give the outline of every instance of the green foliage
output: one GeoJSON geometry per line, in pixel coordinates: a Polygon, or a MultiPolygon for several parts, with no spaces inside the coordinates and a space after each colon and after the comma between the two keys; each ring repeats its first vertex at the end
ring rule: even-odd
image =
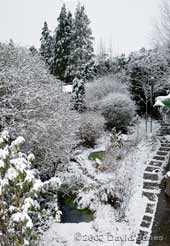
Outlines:
{"type": "Polygon", "coordinates": [[[98,159],[102,161],[104,160],[105,156],[105,151],[98,151],[90,153],[89,158],[88,156],[89,160],[96,161],[94,160],[98,159]]]}

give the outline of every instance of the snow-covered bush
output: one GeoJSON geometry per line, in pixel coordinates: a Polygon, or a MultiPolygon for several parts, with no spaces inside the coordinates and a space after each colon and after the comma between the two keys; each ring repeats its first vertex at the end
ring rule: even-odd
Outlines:
{"type": "Polygon", "coordinates": [[[86,88],[86,102],[89,109],[93,110],[97,110],[101,100],[108,96],[111,93],[117,93],[128,94],[127,88],[126,85],[118,81],[113,77],[109,76],[105,77],[103,77],[92,82],[87,83],[86,88]]]}
{"type": "MultiPolygon", "coordinates": [[[[55,190],[59,188],[60,182],[58,178],[53,178],[43,183],[37,176],[35,170],[31,169],[32,163],[31,163],[34,159],[34,155],[32,154],[27,155],[21,152],[20,151],[20,147],[25,141],[23,137],[19,137],[15,140],[10,143],[10,138],[8,132],[4,130],[0,137],[0,206],[0,236],[2,245],[23,245],[21,246],[31,245],[32,246],[38,238],[38,225],[40,225],[43,217],[42,216],[44,213],[44,209],[42,212],[39,202],[39,197],[42,192],[47,192],[51,190],[51,189],[55,190]]],[[[55,218],[59,220],[60,213],[56,204],[55,211],[55,218]]],[[[51,211],[49,207],[46,211],[47,212],[51,211]]]]}
{"type": "Polygon", "coordinates": [[[84,112],[86,108],[85,101],[85,88],[84,81],[81,79],[76,78],[73,80],[73,84],[72,99],[72,105],[73,109],[77,110],[79,112],[84,112]]]}
{"type": "Polygon", "coordinates": [[[86,112],[81,115],[81,120],[80,124],[79,133],[80,140],[82,144],[88,147],[94,147],[94,146],[96,143],[97,138],[99,138],[102,134],[104,130],[104,126],[105,122],[104,117],[98,113],[92,112],[86,112]]]}
{"type": "Polygon", "coordinates": [[[73,147],[78,143],[76,138],[79,118],[77,113],[70,109],[70,98],[63,93],[62,90],[61,82],[50,76],[42,60],[36,55],[32,55],[29,50],[19,47],[15,47],[11,42],[9,45],[5,44],[0,44],[0,94],[1,98],[0,103],[0,128],[4,129],[8,127],[15,137],[20,133],[26,140],[27,150],[30,147],[35,154],[39,169],[45,176],[53,176],[60,163],[67,163],[68,160],[73,147]]]}
{"type": "Polygon", "coordinates": [[[106,120],[106,124],[109,129],[111,129],[115,126],[117,130],[123,130],[127,128],[134,116],[135,112],[135,106],[133,102],[128,95],[120,93],[110,93],[109,95],[102,100],[101,101],[99,107],[103,116],[104,116],[106,120]]]}

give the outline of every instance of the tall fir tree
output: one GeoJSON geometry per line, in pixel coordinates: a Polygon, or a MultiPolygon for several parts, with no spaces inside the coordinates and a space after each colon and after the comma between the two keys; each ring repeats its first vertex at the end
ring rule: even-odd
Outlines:
{"type": "Polygon", "coordinates": [[[58,25],[55,31],[54,38],[53,57],[53,58],[51,66],[51,70],[52,74],[56,76],[58,78],[67,82],[69,81],[69,73],[65,73],[69,65],[69,60],[71,50],[72,30],[72,23],[73,25],[72,15],[70,11],[69,11],[67,15],[67,11],[66,8],[65,3],[62,7],[58,20],[58,25]]]}
{"type": "Polygon", "coordinates": [[[79,4],[78,5],[76,9],[74,23],[73,28],[73,32],[72,47],[69,62],[70,63],[72,68],[71,71],[70,76],[73,79],[77,76],[82,78],[85,79],[89,78],[92,73],[92,68],[94,63],[93,59],[94,53],[93,46],[93,42],[92,31],[90,27],[89,28],[90,22],[85,12],[85,8],[79,4]]]}
{"type": "Polygon", "coordinates": [[[40,47],[40,51],[39,51],[41,56],[42,56],[47,65],[50,65],[51,64],[52,50],[52,36],[50,34],[50,30],[49,30],[47,22],[45,20],[44,25],[42,29],[42,35],[40,40],[41,44],[40,47]]]}

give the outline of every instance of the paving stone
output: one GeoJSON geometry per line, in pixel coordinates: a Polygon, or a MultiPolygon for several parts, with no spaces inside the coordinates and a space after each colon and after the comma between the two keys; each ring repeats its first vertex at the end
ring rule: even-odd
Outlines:
{"type": "Polygon", "coordinates": [[[150,173],[152,174],[146,173],[144,173],[143,178],[144,179],[156,181],[158,180],[158,174],[150,173]]]}
{"type": "Polygon", "coordinates": [[[161,169],[153,166],[154,167],[150,166],[149,166],[144,170],[147,172],[154,172],[152,171],[156,172],[157,170],[157,174],[160,170],[161,169]]]}
{"type": "Polygon", "coordinates": [[[162,142],[161,147],[165,147],[169,148],[170,147],[170,143],[163,143],[162,142]]]}
{"type": "Polygon", "coordinates": [[[169,148],[167,147],[161,147],[160,146],[159,151],[168,151],[169,153],[170,149],[170,146],[169,148]]]}
{"type": "Polygon", "coordinates": [[[161,167],[163,163],[164,162],[159,161],[151,161],[147,164],[152,166],[161,167]]]}
{"type": "Polygon", "coordinates": [[[160,134],[156,134],[157,137],[162,137],[164,135],[160,134]]]}
{"type": "Polygon", "coordinates": [[[143,192],[142,195],[147,197],[149,200],[153,202],[157,200],[157,195],[153,193],[147,192],[143,192]]]}
{"type": "Polygon", "coordinates": [[[165,160],[165,157],[159,156],[154,156],[153,159],[163,161],[165,160]]]}
{"type": "Polygon", "coordinates": [[[144,215],[143,220],[146,221],[151,222],[152,221],[152,217],[150,216],[144,215]]]}
{"type": "Polygon", "coordinates": [[[162,151],[158,151],[156,154],[160,156],[165,156],[169,153],[168,152],[162,151]]]}
{"type": "Polygon", "coordinates": [[[150,222],[142,221],[141,225],[140,226],[142,227],[149,228],[151,224],[150,222]]]}
{"type": "Polygon", "coordinates": [[[154,209],[155,205],[153,204],[149,204],[148,202],[145,212],[148,213],[153,214],[154,213],[154,209]]]}
{"type": "Polygon", "coordinates": [[[149,240],[148,236],[148,232],[140,230],[136,241],[137,244],[141,244],[145,241],[148,241],[149,240]]]}
{"type": "Polygon", "coordinates": [[[143,184],[143,188],[146,189],[158,189],[159,188],[159,184],[158,183],[144,182],[143,184]]]}

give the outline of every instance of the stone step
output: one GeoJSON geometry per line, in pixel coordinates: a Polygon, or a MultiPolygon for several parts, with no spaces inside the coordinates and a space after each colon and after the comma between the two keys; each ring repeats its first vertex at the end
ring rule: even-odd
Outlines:
{"type": "Polygon", "coordinates": [[[149,228],[151,224],[150,222],[142,221],[141,225],[140,226],[145,228],[149,228]]]}
{"type": "Polygon", "coordinates": [[[144,173],[143,178],[144,179],[149,180],[158,181],[159,177],[158,178],[158,174],[150,173],[152,174],[146,173],[144,173]]]}
{"type": "Polygon", "coordinates": [[[157,183],[148,182],[144,182],[143,185],[143,189],[149,189],[150,190],[155,189],[159,189],[159,184],[157,183]]]}
{"type": "Polygon", "coordinates": [[[139,245],[143,243],[144,241],[148,241],[149,240],[148,236],[148,232],[141,230],[140,229],[138,236],[137,237],[136,244],[140,244],[139,245]]]}
{"type": "Polygon", "coordinates": [[[163,163],[164,162],[159,161],[151,161],[147,164],[152,166],[161,167],[163,163]]]}
{"type": "Polygon", "coordinates": [[[164,138],[160,139],[161,144],[165,144],[169,142],[168,141],[163,139],[164,138]]]}
{"type": "Polygon", "coordinates": [[[162,151],[158,151],[156,154],[160,156],[165,156],[169,153],[168,152],[162,151]]]}
{"type": "Polygon", "coordinates": [[[163,137],[163,134],[156,134],[157,137],[163,137]]]}
{"type": "Polygon", "coordinates": [[[162,142],[161,147],[165,147],[170,148],[170,143],[163,143],[162,142]]]}
{"type": "Polygon", "coordinates": [[[146,213],[153,214],[154,212],[154,210],[155,204],[150,204],[148,203],[145,211],[146,213]]]}
{"type": "Polygon", "coordinates": [[[163,161],[165,160],[165,157],[159,156],[154,156],[153,159],[163,161]]]}
{"type": "Polygon", "coordinates": [[[148,198],[150,201],[155,202],[157,199],[157,195],[153,193],[147,192],[143,192],[142,195],[148,198]]]}
{"type": "Polygon", "coordinates": [[[150,216],[144,215],[143,220],[149,222],[153,221],[152,220],[152,217],[150,216]]]}
{"type": "Polygon", "coordinates": [[[158,173],[160,170],[161,169],[153,166],[149,166],[144,170],[147,172],[153,172],[158,173]]]}
{"type": "Polygon", "coordinates": [[[159,151],[165,151],[169,152],[170,150],[170,146],[169,148],[165,147],[161,147],[160,146],[159,151]]]}

